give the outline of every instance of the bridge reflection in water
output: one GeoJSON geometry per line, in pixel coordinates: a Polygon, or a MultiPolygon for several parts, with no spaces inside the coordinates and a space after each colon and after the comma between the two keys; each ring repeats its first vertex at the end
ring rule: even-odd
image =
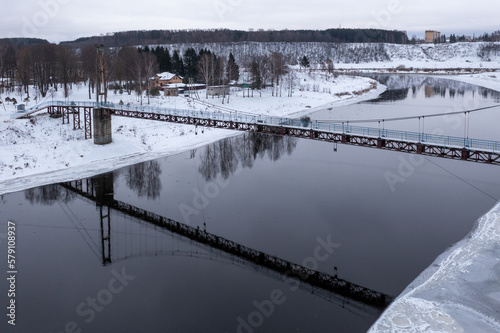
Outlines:
{"type": "MultiPolygon", "coordinates": [[[[352,300],[378,308],[386,308],[394,298],[390,296],[322,272],[316,271],[288,261],[245,246],[224,238],[156,214],[127,203],[114,199],[114,179],[113,174],[109,173],[89,179],[70,182],[59,184],[71,193],[79,195],[95,202],[99,209],[101,245],[101,261],[104,266],[112,263],[111,250],[111,214],[113,210],[169,231],[203,245],[237,257],[257,266],[279,274],[281,281],[292,278],[310,286],[319,288],[327,292],[333,293],[344,298],[344,301],[352,300]]],[[[301,283],[301,287],[305,286],[301,283]]]]}

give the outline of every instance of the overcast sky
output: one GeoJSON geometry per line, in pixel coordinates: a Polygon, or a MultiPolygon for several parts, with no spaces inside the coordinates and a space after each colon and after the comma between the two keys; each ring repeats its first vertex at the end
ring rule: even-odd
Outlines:
{"type": "Polygon", "coordinates": [[[500,4],[499,0],[451,1],[425,0],[352,0],[348,1],[328,0],[188,0],[173,1],[167,0],[156,1],[124,0],[36,0],[8,1],[4,0],[0,16],[0,37],[38,37],[54,42],[73,40],[77,38],[130,30],[218,28],[241,29],[322,29],[342,27],[347,28],[375,28],[405,30],[411,39],[414,34],[422,38],[425,30],[438,30],[448,35],[452,33],[471,35],[500,30],[500,4]]]}

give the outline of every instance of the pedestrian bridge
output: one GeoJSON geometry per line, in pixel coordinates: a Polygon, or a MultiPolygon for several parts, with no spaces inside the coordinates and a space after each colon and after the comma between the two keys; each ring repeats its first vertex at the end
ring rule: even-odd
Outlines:
{"type": "Polygon", "coordinates": [[[253,131],[272,134],[285,135],[322,141],[382,149],[452,159],[500,165],[500,142],[496,141],[422,133],[356,126],[343,123],[322,123],[306,121],[298,119],[256,115],[243,112],[232,112],[187,110],[147,106],[137,106],[106,103],[67,101],[49,101],[15,113],[10,117],[14,119],[25,117],[43,110],[48,110],[49,114],[61,114],[63,123],[70,123],[70,115],[73,116],[74,129],[81,129],[80,116],[82,109],[84,114],[85,136],[89,140],[92,136],[91,110],[97,108],[106,110],[110,115],[168,122],[243,131],[253,131]]]}

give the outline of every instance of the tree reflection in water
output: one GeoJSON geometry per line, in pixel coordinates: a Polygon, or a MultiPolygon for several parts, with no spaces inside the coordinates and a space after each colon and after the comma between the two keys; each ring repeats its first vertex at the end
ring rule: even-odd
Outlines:
{"type": "Polygon", "coordinates": [[[297,138],[285,136],[277,136],[251,132],[241,136],[225,139],[206,147],[201,157],[201,164],[198,170],[207,181],[215,179],[220,174],[225,180],[235,173],[240,162],[243,168],[252,168],[256,159],[267,156],[270,160],[275,161],[279,160],[285,153],[290,155],[296,147],[298,140],[297,138]]]}
{"type": "Polygon", "coordinates": [[[73,200],[77,195],[73,193],[56,184],[52,184],[54,185],[50,185],[29,189],[24,191],[25,198],[32,204],[39,204],[43,205],[50,206],[58,202],[68,203],[73,200]]]}
{"type": "Polygon", "coordinates": [[[443,98],[453,98],[457,95],[464,96],[466,91],[471,91],[477,93],[485,99],[489,97],[493,98],[496,102],[500,102],[500,93],[496,91],[471,84],[449,79],[433,77],[422,75],[407,75],[385,74],[361,74],[359,75],[371,77],[387,87],[387,90],[377,98],[364,103],[377,103],[398,101],[407,99],[410,88],[414,97],[419,89],[425,89],[425,97],[441,96],[443,98]]]}
{"type": "MultiPolygon", "coordinates": [[[[277,161],[285,154],[290,155],[296,147],[298,139],[293,137],[268,135],[254,132],[250,132],[243,135],[222,140],[213,144],[206,146],[204,152],[201,156],[201,163],[198,170],[207,181],[214,179],[221,175],[225,180],[235,173],[240,163],[243,168],[252,168],[257,158],[263,159],[267,156],[271,161],[277,161]]],[[[162,170],[159,161],[149,161],[131,166],[118,173],[124,172],[125,184],[140,197],[146,197],[151,200],[159,198],[162,188],[161,176],[162,170]]],[[[76,194],[68,191],[63,187],[56,184],[25,190],[25,198],[33,204],[54,205],[57,201],[66,203],[74,199],[76,194]]]]}
{"type": "Polygon", "coordinates": [[[158,161],[150,161],[130,166],[126,171],[125,177],[127,186],[132,190],[140,197],[146,197],[149,199],[154,199],[159,198],[162,187],[160,176],[162,172],[161,167],[158,161]]]}

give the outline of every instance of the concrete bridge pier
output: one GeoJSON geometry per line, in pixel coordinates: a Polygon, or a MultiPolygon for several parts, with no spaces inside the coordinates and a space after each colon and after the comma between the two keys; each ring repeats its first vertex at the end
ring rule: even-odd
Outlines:
{"type": "Polygon", "coordinates": [[[102,108],[95,108],[93,112],[93,117],[94,139],[94,144],[99,145],[104,145],[108,144],[112,142],[112,133],[111,118],[111,114],[110,110],[102,108]]]}

